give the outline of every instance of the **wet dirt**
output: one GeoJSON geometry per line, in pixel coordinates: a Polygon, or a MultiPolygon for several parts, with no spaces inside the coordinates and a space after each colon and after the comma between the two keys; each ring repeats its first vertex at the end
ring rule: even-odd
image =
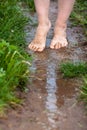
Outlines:
{"type": "MultiPolygon", "coordinates": [[[[82,102],[78,102],[77,98],[79,94],[79,87],[81,86],[82,82],[81,80],[76,78],[72,79],[64,79],[61,74],[59,70],[60,63],[64,62],[68,60],[75,62],[82,61],[87,61],[87,45],[82,46],[84,45],[78,43],[86,43],[84,35],[83,35],[80,27],[72,27],[71,29],[71,24],[69,20],[68,24],[68,28],[67,31],[69,44],[67,48],[62,48],[58,50],[50,50],[49,45],[53,35],[53,26],[56,18],[57,12],[57,5],[55,1],[53,2],[52,0],[50,10],[50,14],[49,16],[52,22],[52,27],[47,37],[47,43],[46,48],[43,52],[39,53],[30,51],[28,52],[33,55],[33,62],[31,67],[32,73],[30,80],[30,82],[28,85],[29,91],[25,94],[21,96],[24,96],[24,101],[21,107],[20,107],[13,109],[9,109],[8,112],[7,116],[9,116],[5,119],[0,119],[0,130],[87,130],[87,117],[84,106],[82,102]]],[[[25,30],[26,32],[26,38],[27,42],[30,42],[33,38],[35,33],[36,27],[32,25],[33,26],[28,25],[25,30]]],[[[32,16],[33,22],[37,21],[37,19],[36,14],[33,14],[32,16]]],[[[27,15],[29,16],[28,12],[27,15]]]]}

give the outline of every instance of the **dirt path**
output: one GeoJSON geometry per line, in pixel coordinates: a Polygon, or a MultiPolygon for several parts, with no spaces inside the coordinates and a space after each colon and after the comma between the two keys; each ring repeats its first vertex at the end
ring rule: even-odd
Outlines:
{"type": "MultiPolygon", "coordinates": [[[[41,53],[34,53],[30,51],[29,53],[31,53],[34,57],[33,64],[31,68],[34,73],[32,74],[31,83],[27,86],[29,86],[29,93],[28,91],[25,95],[21,95],[24,96],[24,102],[20,109],[18,108],[13,109],[8,111],[8,118],[0,120],[0,130],[87,130],[87,117],[85,113],[84,107],[82,103],[78,103],[77,100],[78,93],[81,82],[76,79],[72,79],[68,80],[69,79],[63,79],[59,71],[58,72],[59,65],[62,61],[71,60],[75,62],[81,60],[85,61],[87,56],[87,46],[80,46],[76,45],[76,43],[80,43],[84,41],[84,37],[81,33],[81,28],[79,28],[73,27],[71,30],[71,25],[69,21],[68,26],[68,31],[67,29],[69,45],[67,48],[57,50],[53,50],[49,49],[49,44],[52,38],[53,34],[53,25],[48,35],[47,40],[47,46],[45,50],[41,53]]],[[[33,26],[27,26],[26,29],[26,37],[27,41],[31,41],[33,39],[35,31],[35,27],[33,26]]],[[[52,2],[51,5],[50,11],[51,13],[50,18],[53,24],[56,18],[57,7],[55,2],[52,2]]],[[[33,14],[35,15],[31,17],[35,20],[33,21],[37,20],[36,18],[36,14],[33,14]]]]}

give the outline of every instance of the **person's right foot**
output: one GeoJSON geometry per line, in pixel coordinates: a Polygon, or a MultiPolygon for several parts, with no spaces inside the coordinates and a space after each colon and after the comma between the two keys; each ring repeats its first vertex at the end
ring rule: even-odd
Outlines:
{"type": "Polygon", "coordinates": [[[50,48],[53,49],[58,49],[64,47],[66,47],[68,44],[68,42],[66,38],[66,27],[64,27],[56,26],[54,32],[54,36],[51,42],[50,48]]]}
{"type": "Polygon", "coordinates": [[[42,25],[40,25],[38,26],[34,40],[29,44],[28,48],[34,51],[42,52],[44,50],[46,42],[46,37],[49,30],[51,26],[51,24],[49,20],[48,24],[44,25],[46,24],[42,25]]]}

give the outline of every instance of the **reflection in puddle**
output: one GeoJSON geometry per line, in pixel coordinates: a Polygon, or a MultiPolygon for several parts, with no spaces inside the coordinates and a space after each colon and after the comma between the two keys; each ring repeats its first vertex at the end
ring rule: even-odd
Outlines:
{"type": "Polygon", "coordinates": [[[50,121],[51,126],[55,128],[56,126],[55,118],[56,118],[57,111],[58,109],[56,104],[57,102],[57,98],[56,93],[57,89],[56,80],[56,71],[55,73],[56,69],[55,71],[56,65],[53,63],[49,63],[47,67],[47,79],[46,86],[48,97],[47,95],[46,103],[46,107],[48,114],[47,112],[49,123],[50,121]]]}

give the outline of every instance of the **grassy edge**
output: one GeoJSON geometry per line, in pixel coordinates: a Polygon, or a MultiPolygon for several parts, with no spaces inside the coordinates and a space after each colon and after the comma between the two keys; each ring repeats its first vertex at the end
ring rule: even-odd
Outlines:
{"type": "Polygon", "coordinates": [[[85,62],[74,63],[72,62],[64,62],[66,63],[61,63],[60,66],[60,70],[64,78],[68,78],[81,77],[81,79],[83,80],[83,84],[84,85],[80,86],[80,94],[79,99],[83,101],[87,107],[87,63],[85,62]]]}

